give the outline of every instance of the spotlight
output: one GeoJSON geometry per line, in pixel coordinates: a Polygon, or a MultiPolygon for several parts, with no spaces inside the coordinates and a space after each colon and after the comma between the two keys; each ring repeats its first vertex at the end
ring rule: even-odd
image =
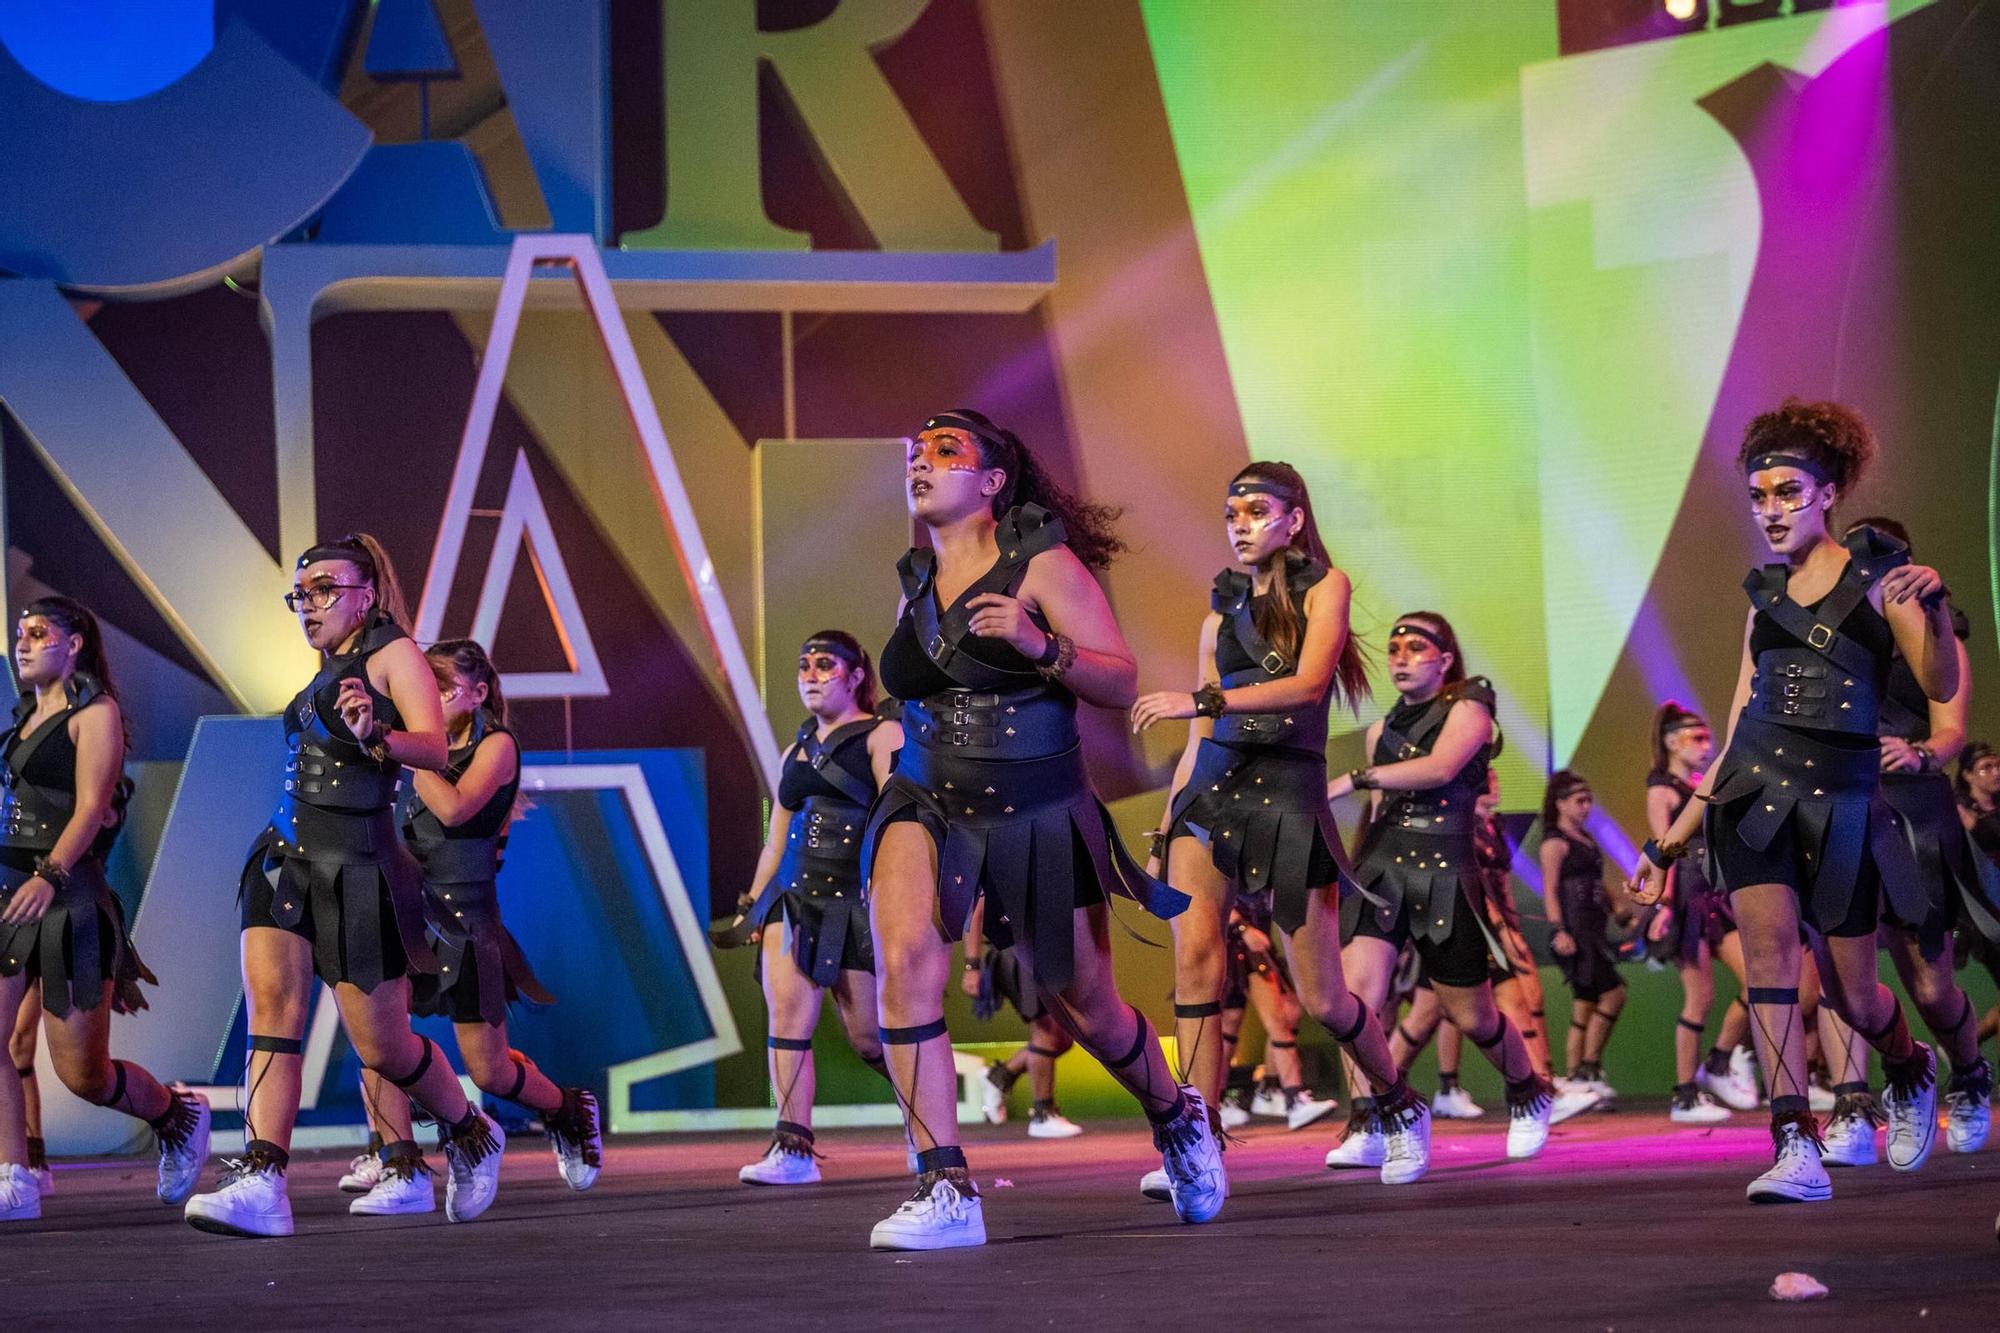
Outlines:
{"type": "Polygon", "coordinates": [[[1685,22],[1695,16],[1698,6],[1698,0],[1665,0],[1665,8],[1668,15],[1676,20],[1685,22]]]}

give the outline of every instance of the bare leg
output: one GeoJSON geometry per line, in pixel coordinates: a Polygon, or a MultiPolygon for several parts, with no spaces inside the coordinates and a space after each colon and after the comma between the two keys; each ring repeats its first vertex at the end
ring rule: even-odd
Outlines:
{"type": "Polygon", "coordinates": [[[1928,955],[1913,932],[1887,929],[1884,941],[1902,984],[1955,1070],[1969,1069],[1980,1059],[1975,1007],[1954,979],[1949,941],[1928,955]]]}
{"type": "Polygon", "coordinates": [[[455,1023],[455,1035],[469,1076],[482,1092],[548,1116],[561,1110],[565,1102],[564,1093],[533,1062],[511,1048],[507,1024],[455,1023]]]}
{"type": "MultiPolygon", "coordinates": [[[[332,988],[344,1023],[362,1063],[380,1072],[405,1091],[409,1098],[447,1128],[461,1124],[474,1112],[448,1062],[438,1057],[435,1046],[413,1032],[409,1017],[409,982],[399,978],[383,982],[367,993],[345,981],[332,988]]],[[[293,1104],[296,1108],[296,1081],[293,1104]]]]}
{"type": "Polygon", "coordinates": [[[1044,1014],[1030,1026],[1030,1046],[1023,1049],[1029,1054],[1028,1065],[1032,1100],[1039,1105],[1052,1105],[1055,1099],[1056,1065],[1059,1057],[1074,1045],[1074,1039],[1052,1016],[1044,1014]]]}
{"type": "Polygon", "coordinates": [[[1738,923],[1748,982],[1748,998],[1755,1041],[1774,1115],[1806,1110],[1808,1085],[1800,1000],[1802,965],[1796,898],[1785,885],[1763,884],[1734,891],[1731,901],[1738,923]]]}
{"type": "Polygon", "coordinates": [[[1396,1023],[1390,1037],[1391,1052],[1399,1070],[1407,1072],[1435,1036],[1442,1017],[1437,997],[1429,986],[1419,986],[1411,995],[1408,1011],[1396,1023]]]}
{"type": "Polygon", "coordinates": [[[777,1101],[777,1117],[781,1130],[794,1126],[810,1132],[816,1087],[816,1070],[811,1043],[821,1010],[822,990],[799,970],[791,953],[791,927],[765,929],[762,935],[762,980],[768,1016],[767,1058],[772,1089],[777,1101]]]}
{"type": "Polygon", "coordinates": [[[309,941],[274,927],[252,927],[242,932],[240,945],[246,998],[249,1047],[246,1057],[245,1137],[247,1141],[266,1143],[288,1152],[299,1105],[302,1042],[314,980],[309,941]]]}
{"type": "Polygon", "coordinates": [[[1683,992],[1683,1000],[1675,1032],[1675,1062],[1676,1084],[1684,1087],[1693,1084],[1701,1054],[1701,1042],[1714,994],[1713,961],[1706,941],[1699,941],[1694,959],[1682,959],[1677,969],[1683,992]]]}
{"type": "Polygon", "coordinates": [[[1227,952],[1226,927],[1232,890],[1229,881],[1215,868],[1209,847],[1193,836],[1176,837],[1168,848],[1169,882],[1192,899],[1189,908],[1171,921],[1175,952],[1175,1026],[1177,1061],[1181,1080],[1197,1089],[1211,1107],[1219,1104],[1226,1075],[1227,1057],[1221,1035],[1221,1001],[1226,979],[1227,952]]]}
{"type": "Polygon", "coordinates": [[[1627,991],[1622,984],[1601,995],[1596,1001],[1583,1044],[1583,1059],[1594,1070],[1601,1065],[1604,1052],[1627,998],[1627,991]]]}
{"type": "Polygon", "coordinates": [[[21,1117],[27,1141],[27,1164],[38,1169],[45,1165],[40,1091],[36,1068],[37,1045],[43,1009],[40,984],[23,981],[24,990],[9,1040],[10,1062],[17,1072],[23,1093],[23,1112],[21,1117]]]}
{"type": "Polygon", "coordinates": [[[1470,1033],[1476,1045],[1510,1085],[1519,1085],[1533,1078],[1535,1071],[1519,1031],[1503,1016],[1495,1003],[1490,984],[1483,982],[1473,987],[1448,986],[1434,980],[1433,984],[1440,1005],[1450,1023],[1460,1031],[1470,1033]]]}
{"type": "Polygon", "coordinates": [[[1335,963],[1331,983],[1321,972],[1309,967],[1305,936],[1316,926],[1312,915],[1289,952],[1299,970],[1301,1001],[1339,1039],[1343,1031],[1354,1030],[1352,1041],[1341,1043],[1352,1098],[1359,1101],[1380,1097],[1403,1082],[1375,1016],[1387,999],[1397,962],[1397,946],[1383,939],[1359,935],[1342,950],[1333,953],[1333,943],[1338,937],[1337,915],[1329,908],[1323,912],[1318,927],[1323,934],[1321,945],[1335,963]],[[1323,1016],[1315,1007],[1315,1000],[1331,1007],[1338,991],[1345,992],[1347,984],[1353,987],[1352,997],[1365,1012],[1366,1022],[1335,1010],[1323,1016]]]}
{"type": "Polygon", "coordinates": [[[1050,1012],[1083,1047],[1103,1064],[1108,1072],[1137,1099],[1150,1120],[1159,1125],[1173,1119],[1183,1107],[1182,1095],[1149,1022],[1119,996],[1111,968],[1108,909],[1101,903],[1076,911],[1072,947],[1075,973],[1069,985],[1058,991],[1042,990],[1050,1012]]]}
{"type": "Polygon", "coordinates": [[[62,1084],[85,1102],[120,1111],[161,1128],[174,1108],[175,1096],[145,1068],[130,1062],[113,1060],[110,1055],[111,983],[106,982],[101,1002],[93,1008],[74,1007],[64,1018],[45,1013],[44,1026],[52,1063],[62,1084]]]}
{"type": "MultiPolygon", "coordinates": [[[[29,1165],[22,1080],[16,1071],[15,1061],[11,1061],[6,1069],[0,1072],[0,1164],[29,1165]]],[[[17,1032],[15,1025],[29,981],[24,974],[0,975],[0,1020],[10,1032],[17,1032]]]]}
{"type": "Polygon", "coordinates": [[[871,918],[876,957],[879,1022],[884,1034],[884,1053],[912,1144],[922,1154],[945,1149],[959,1161],[943,1168],[964,1177],[956,1119],[956,1081],[949,1036],[943,1025],[942,1002],[952,951],[937,923],[937,869],[934,845],[918,823],[904,820],[884,826],[877,844],[870,895],[871,918]]]}

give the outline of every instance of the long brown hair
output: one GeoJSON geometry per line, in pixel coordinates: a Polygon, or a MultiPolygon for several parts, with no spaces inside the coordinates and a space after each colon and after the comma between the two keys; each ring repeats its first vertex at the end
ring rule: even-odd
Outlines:
{"type": "Polygon", "coordinates": [[[855,636],[843,630],[827,629],[815,632],[807,637],[805,644],[821,641],[834,645],[839,651],[836,655],[846,658],[851,672],[857,670],[861,673],[861,680],[853,689],[853,701],[860,710],[873,714],[876,706],[875,670],[871,657],[855,636]]]}
{"type": "MultiPolygon", "coordinates": [[[[1452,624],[1440,613],[1420,609],[1398,616],[1395,623],[1416,622],[1430,630],[1442,652],[1451,654],[1451,664],[1446,667],[1438,697],[1453,703],[1463,694],[1470,679],[1465,666],[1465,656],[1452,624]]],[[[1489,759],[1496,758],[1504,752],[1505,740],[1496,711],[1492,719],[1493,727],[1489,759]]]]}
{"type": "Polygon", "coordinates": [[[486,695],[479,707],[490,727],[503,728],[507,725],[508,711],[502,688],[500,676],[482,645],[471,639],[439,641],[426,651],[426,655],[432,663],[434,672],[442,664],[472,685],[486,685],[486,695]]]}
{"type": "Polygon", "coordinates": [[[1704,717],[1674,700],[1670,699],[1663,702],[1656,711],[1651,736],[1651,747],[1654,769],[1661,773],[1669,773],[1671,757],[1667,741],[1668,736],[1675,731],[1698,725],[1707,725],[1704,717]]]}
{"type": "Polygon", "coordinates": [[[351,563],[359,570],[374,594],[376,607],[407,633],[411,627],[411,620],[404,594],[393,563],[379,539],[367,532],[351,532],[335,540],[316,544],[300,557],[300,566],[322,559],[340,559],[351,563]]]}
{"type": "Polygon", "coordinates": [[[19,618],[38,616],[55,623],[65,634],[75,634],[83,640],[75,659],[72,670],[92,676],[106,695],[117,699],[118,692],[112,679],[100,624],[94,614],[81,603],[61,594],[51,594],[35,599],[22,609],[19,618]]]}
{"type": "MultiPolygon", "coordinates": [[[[1303,513],[1303,521],[1287,548],[1331,568],[1334,564],[1319,531],[1306,482],[1298,471],[1283,461],[1255,461],[1243,468],[1232,478],[1231,483],[1256,482],[1271,488],[1274,499],[1303,513]]],[[[1253,622],[1258,632],[1288,659],[1296,660],[1305,635],[1304,609],[1294,603],[1283,563],[1279,561],[1267,595],[1253,607],[1253,622]]],[[[1367,679],[1366,652],[1350,623],[1335,670],[1334,687],[1336,697],[1351,711],[1358,713],[1361,702],[1373,693],[1367,679]]]]}
{"type": "Polygon", "coordinates": [[[982,468],[1004,470],[1006,481],[992,500],[992,513],[997,519],[1019,504],[1036,504],[1062,520],[1068,547],[1086,567],[1102,572],[1127,546],[1112,528],[1123,509],[1081,499],[1056,482],[1020,439],[978,411],[967,408],[953,408],[938,416],[960,418],[977,428],[968,431],[977,444],[982,468]]]}
{"type": "Polygon", "coordinates": [[[1557,807],[1559,802],[1579,792],[1591,790],[1589,781],[1570,769],[1560,769],[1552,774],[1546,787],[1542,805],[1542,838],[1560,835],[1560,815],[1557,807]]]}

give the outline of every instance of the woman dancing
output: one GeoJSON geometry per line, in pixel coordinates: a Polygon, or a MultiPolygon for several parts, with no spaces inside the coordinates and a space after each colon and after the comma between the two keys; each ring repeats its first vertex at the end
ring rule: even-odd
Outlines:
{"type": "Polygon", "coordinates": [[[1549,946],[1574,996],[1565,1053],[1569,1087],[1596,1096],[1600,1107],[1608,1107],[1617,1095],[1602,1073],[1603,1056],[1627,997],[1609,932],[1614,909],[1608,897],[1603,853],[1584,825],[1594,808],[1594,796],[1587,781],[1567,768],[1553,774],[1545,790],[1542,812],[1543,837],[1539,857],[1549,920],[1553,930],[1549,946]]]}
{"type": "MultiPolygon", "coordinates": [[[[1492,684],[1467,675],[1456,635],[1444,616],[1426,611],[1399,616],[1388,641],[1388,667],[1399,698],[1389,714],[1369,727],[1366,742],[1372,762],[1330,783],[1329,800],[1363,790],[1371,793],[1354,872],[1361,889],[1343,904],[1344,967],[1372,1013],[1386,1002],[1402,945],[1412,943],[1443,1013],[1502,1074],[1510,1113],[1506,1153],[1517,1160],[1536,1156],[1544,1147],[1555,1106],[1555,1088],[1535,1068],[1520,1031],[1495,1005],[1490,969],[1505,962],[1504,950],[1491,938],[1478,905],[1484,896],[1473,834],[1477,798],[1486,790],[1489,761],[1498,751],[1492,684]]],[[[1382,1106],[1357,1096],[1351,1107],[1348,1135],[1326,1158],[1329,1168],[1363,1166],[1387,1159],[1382,1106]]]]}
{"type": "Polygon", "coordinates": [[[1001,1125],[1008,1119],[1007,1098],[1022,1075],[1029,1077],[1032,1102],[1028,1134],[1034,1138],[1070,1138],[1085,1132],[1063,1114],[1056,1100],[1056,1063],[1075,1043],[1046,1004],[1016,951],[986,947],[983,923],[985,903],[976,903],[963,940],[967,961],[962,976],[962,989],[973,1000],[974,1016],[983,1021],[995,1017],[1002,1002],[1012,1007],[1029,1029],[1029,1042],[1003,1061],[989,1062],[980,1087],[983,1113],[990,1124],[1001,1125]]]}
{"type": "MultiPolygon", "coordinates": [[[[1730,1056],[1748,1037],[1748,1007],[1737,1001],[1727,1006],[1715,1044],[1702,1060],[1699,1047],[1714,999],[1714,961],[1720,957],[1737,977],[1740,990],[1745,984],[1740,940],[1724,894],[1708,881],[1698,841],[1694,857],[1678,863],[1647,931],[1658,956],[1675,964],[1684,999],[1675,1032],[1676,1081],[1669,1116],[1674,1123],[1705,1124],[1727,1120],[1730,1108],[1752,1111],[1758,1103],[1757,1091],[1733,1076],[1730,1056]]],[[[1656,711],[1652,734],[1653,767],[1646,780],[1646,811],[1650,837],[1659,840],[1694,797],[1695,787],[1714,755],[1713,733],[1703,717],[1671,699],[1656,711]]]]}
{"type": "Polygon", "coordinates": [[[1346,855],[1326,797],[1325,748],[1335,696],[1352,708],[1367,694],[1365,662],[1348,626],[1351,581],[1330,563],[1302,476],[1283,462],[1254,462],[1228,483],[1223,517],[1236,564],[1217,575],[1197,650],[1198,691],[1149,693],[1132,709],[1135,733],[1167,719],[1193,718],[1157,840],[1165,848],[1169,882],[1192,899],[1190,909],[1174,920],[1176,1044],[1183,1076],[1209,1101],[1220,1100],[1228,1055],[1220,1035],[1229,909],[1236,895],[1269,895],[1303,1008],[1321,1022],[1367,1077],[1389,1136],[1381,1168],[1384,1183],[1414,1182],[1428,1170],[1429,1105],[1401,1078],[1373,1010],[1348,989],[1339,951],[1339,877],[1346,855]]]}
{"type": "MultiPolygon", "coordinates": [[[[518,743],[507,727],[507,710],[499,677],[482,646],[470,639],[438,642],[426,653],[443,707],[448,765],[441,773],[419,770],[412,774],[415,797],[405,816],[405,838],[424,871],[424,905],[431,946],[443,964],[438,974],[419,974],[411,983],[413,1014],[450,1017],[468,1074],[483,1092],[534,1110],[541,1116],[562,1177],[573,1190],[589,1189],[601,1169],[601,1122],[595,1094],[583,1087],[558,1088],[533,1062],[510,1046],[506,1009],[521,995],[538,1004],[552,1003],[499,914],[496,882],[510,822],[516,817],[521,767],[518,743]]],[[[413,1136],[410,1098],[373,1070],[363,1069],[363,1085],[376,1131],[382,1138],[380,1175],[368,1192],[349,1206],[354,1215],[396,1215],[434,1211],[435,1192],[430,1171],[413,1136]]]]}
{"type": "Polygon", "coordinates": [[[1912,1039],[1899,1001],[1877,978],[1876,925],[1885,906],[1903,920],[1922,920],[1929,909],[1908,843],[1881,794],[1878,718],[1896,651],[1900,649],[1926,699],[1949,701],[1959,690],[1960,661],[1938,572],[1911,563],[1903,545],[1866,527],[1839,541],[1829,529],[1832,508],[1863,476],[1876,448],[1867,424],[1845,405],[1790,400],[1750,422],[1739,452],[1753,518],[1778,562],[1753,571],[1744,584],[1752,602],[1725,751],[1662,840],[1648,841],[1630,883],[1638,902],[1651,905],[1664,893],[1667,868],[1684,856],[1697,832],[1705,832],[1714,880],[1728,891],[1744,950],[1754,1031],[1770,1092],[1775,1162],[1745,1191],[1752,1202],[1824,1201],[1832,1195],[1809,1105],[1804,1031],[1799,1012],[1800,922],[1812,928],[1826,1000],[1884,1058],[1892,1162],[1919,1163],[1935,1135],[1935,1060],[1929,1048],[1912,1039]]]}
{"type": "Polygon", "coordinates": [[[411,973],[434,973],[440,966],[424,940],[423,874],[398,835],[393,807],[403,768],[440,770],[449,762],[443,711],[432,666],[405,631],[406,612],[393,568],[373,536],[353,534],[302,553],[286,603],[297,614],[307,642],[321,654],[321,669],[284,711],[290,755],[284,794],[268,828],[255,840],[241,879],[242,961],[247,1004],[245,1152],[228,1163],[217,1190],[188,1199],[185,1217],[197,1229],[238,1236],[283,1236],[294,1230],[285,1177],[300,1095],[302,1041],[316,975],[332,989],[345,1028],[363,1064],[381,1073],[437,1121],[447,1162],[446,1215],[452,1221],[471,1220],[491,1205],[497,1189],[504,1133],[467,1100],[448,1062],[410,1027],[411,973]]]}
{"type": "MultiPolygon", "coordinates": [[[[105,857],[121,826],[131,789],[121,774],[128,741],[98,622],[88,609],[65,596],[47,596],[28,603],[17,623],[13,658],[22,690],[10,726],[0,737],[0,991],[0,1029],[12,1034],[30,991],[37,991],[53,1064],[63,1085],[86,1102],[124,1112],[154,1129],[158,1150],[156,1195],[163,1204],[182,1204],[195,1189],[210,1141],[210,1108],[204,1099],[168,1088],[142,1066],[109,1056],[111,1016],[147,1008],[138,983],[155,981],[131,946],[122,907],[105,876],[105,857]]],[[[29,1151],[22,1079],[12,1060],[0,1074],[0,1221],[39,1218],[42,1192],[29,1151]]],[[[32,1041],[21,1063],[32,1069],[32,1041]]]]}
{"type": "Polygon", "coordinates": [[[984,1216],[956,1135],[954,1066],[941,1008],[954,938],[963,933],[975,899],[986,898],[985,933],[998,945],[1020,950],[1049,1009],[1142,1105],[1173,1183],[1176,1211],[1189,1223],[1212,1219],[1225,1197],[1220,1155],[1202,1095],[1175,1083],[1150,1023],[1118,996],[1110,966],[1108,897],[1121,893],[1170,918],[1187,900],[1145,875],[1123,849],[1085,774],[1075,714],[1078,700],[1121,709],[1133,701],[1137,667],[1090,569],[1103,568],[1120,548],[1106,508],[1080,502],[1054,484],[1018,439],[977,412],[959,408],[930,419],[909,446],[906,473],[910,509],[931,540],[899,562],[903,596],[896,628],[881,656],[882,685],[904,703],[905,747],[869,818],[862,863],[869,873],[883,1043],[918,1156],[918,1189],[870,1238],[876,1249],[929,1249],[983,1244],[984,1216]]]}

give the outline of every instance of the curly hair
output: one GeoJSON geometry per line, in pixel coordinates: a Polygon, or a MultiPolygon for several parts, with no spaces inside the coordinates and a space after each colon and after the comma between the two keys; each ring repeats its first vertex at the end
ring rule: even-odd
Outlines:
{"type": "Polygon", "coordinates": [[[1112,528],[1123,509],[1081,499],[1056,482],[1019,438],[976,410],[956,407],[937,415],[959,417],[980,427],[970,433],[978,446],[982,468],[1004,471],[1007,480],[992,500],[992,513],[997,519],[1020,504],[1036,504],[1062,520],[1068,547],[1088,569],[1103,571],[1128,547],[1112,528]]]}
{"type": "Polygon", "coordinates": [[[1878,448],[1871,428],[1853,408],[1829,401],[1809,402],[1790,396],[1777,409],[1754,417],[1746,428],[1736,462],[1743,468],[1758,454],[1775,451],[1800,455],[1814,462],[1843,496],[1866,474],[1878,448]]]}

